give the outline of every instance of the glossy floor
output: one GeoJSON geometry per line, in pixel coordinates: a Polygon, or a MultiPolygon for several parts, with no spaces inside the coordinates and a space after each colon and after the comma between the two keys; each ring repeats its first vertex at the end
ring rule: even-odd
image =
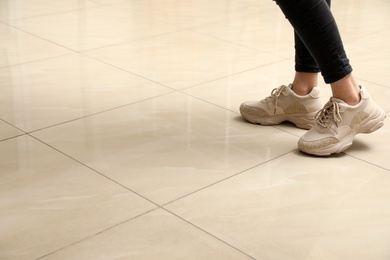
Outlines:
{"type": "MultiPolygon", "coordinates": [[[[390,259],[390,123],[373,134],[357,136],[352,147],[343,154],[326,158],[311,157],[297,152],[297,141],[304,131],[287,124],[271,127],[248,124],[241,119],[238,108],[242,101],[266,97],[275,87],[292,81],[294,61],[292,29],[272,0],[55,0],[0,0],[0,259],[286,259],[290,260],[315,259],[390,259]]],[[[386,0],[334,0],[333,9],[357,78],[390,116],[390,85],[389,81],[390,51],[390,2],[386,0]]],[[[329,87],[322,83],[323,102],[330,97],[329,87]]]]}

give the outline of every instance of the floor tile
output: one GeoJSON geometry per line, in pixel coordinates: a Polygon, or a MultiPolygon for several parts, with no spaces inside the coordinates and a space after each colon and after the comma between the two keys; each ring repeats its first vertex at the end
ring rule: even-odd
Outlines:
{"type": "Polygon", "coordinates": [[[281,57],[293,57],[294,53],[293,30],[291,26],[280,11],[276,6],[268,9],[263,8],[257,13],[248,15],[244,18],[232,19],[227,22],[225,21],[220,21],[219,23],[215,23],[193,28],[191,30],[205,34],[211,37],[215,37],[237,44],[268,52],[281,57]],[[268,26],[271,22],[274,26],[268,26]]]}
{"type": "Polygon", "coordinates": [[[390,170],[389,154],[390,152],[390,126],[389,124],[390,112],[387,113],[387,118],[383,127],[375,132],[371,134],[367,135],[360,135],[356,136],[353,144],[350,149],[345,152],[350,155],[365,161],[384,168],[390,170]]]}
{"type": "Polygon", "coordinates": [[[2,24],[0,24],[0,38],[2,39],[0,42],[0,68],[44,59],[73,53],[71,51],[47,41],[41,39],[24,32],[12,28],[2,24]]]}
{"type": "Polygon", "coordinates": [[[73,55],[50,59],[8,68],[0,69],[0,84],[3,90],[0,101],[3,106],[0,112],[0,117],[27,132],[43,128],[128,104],[170,92],[169,89],[116,68],[79,55],[73,55]]]}
{"type": "Polygon", "coordinates": [[[354,46],[349,53],[352,65],[354,68],[356,77],[358,77],[373,83],[380,84],[385,86],[390,87],[389,78],[387,74],[390,57],[390,51],[386,44],[390,39],[390,28],[388,30],[365,37],[358,40],[354,42],[354,46]]]}
{"type": "Polygon", "coordinates": [[[86,0],[58,0],[54,1],[48,0],[38,0],[34,1],[24,0],[16,0],[12,1],[4,0],[0,0],[0,10],[6,10],[1,13],[4,14],[0,17],[0,21],[9,22],[16,19],[26,18],[44,15],[64,12],[83,9],[98,6],[100,5],[95,2],[86,0]]]}
{"type": "Polygon", "coordinates": [[[80,10],[24,19],[19,19],[12,23],[13,26],[57,44],[66,47],[75,51],[80,51],[93,49],[143,38],[158,35],[177,30],[177,27],[164,24],[155,20],[150,16],[130,14],[121,10],[105,6],[85,9],[80,10]]]}
{"type": "Polygon", "coordinates": [[[389,171],[346,156],[327,158],[306,157],[296,152],[281,157],[166,206],[171,211],[257,259],[386,259],[390,253],[388,242],[390,238],[390,208],[389,204],[390,194],[388,187],[390,183],[389,171]]]}
{"type": "Polygon", "coordinates": [[[229,21],[235,18],[244,18],[248,15],[260,11],[253,6],[248,5],[235,0],[218,0],[210,1],[206,0],[188,1],[174,0],[168,1],[150,0],[146,3],[139,4],[138,2],[130,1],[124,2],[114,6],[132,13],[143,14],[147,13],[153,18],[162,22],[179,26],[182,28],[188,28],[224,21],[229,21]]]}
{"type": "Polygon", "coordinates": [[[208,37],[200,34],[186,31],[181,31],[160,36],[137,41],[88,52],[87,55],[136,74],[176,89],[181,89],[223,77],[278,61],[281,59],[273,55],[251,49],[208,37]]]}
{"type": "Polygon", "coordinates": [[[0,142],[0,163],[1,167],[0,180],[0,210],[1,214],[0,229],[0,259],[35,259],[128,220],[152,209],[156,206],[99,174],[28,136],[24,136],[0,142]]]}
{"type": "MultiPolygon", "coordinates": [[[[138,1],[128,0],[0,0],[0,217],[0,260],[51,259],[247,259],[390,260],[390,198],[389,129],[388,122],[373,134],[356,136],[353,145],[344,153],[323,159],[297,152],[297,141],[306,131],[287,123],[268,127],[248,123],[240,116],[239,105],[245,100],[258,100],[269,96],[275,87],[292,82],[294,75],[294,54],[293,29],[273,0],[158,0],[138,1]]],[[[331,6],[356,78],[390,117],[390,87],[388,80],[390,21],[388,0],[333,0],[331,6]]],[[[329,100],[332,89],[319,77],[323,104],[329,100]]]]}
{"type": "Polygon", "coordinates": [[[251,258],[218,240],[169,213],[162,210],[156,210],[140,217],[130,222],[124,223],[98,235],[62,250],[42,259],[46,260],[53,259],[57,260],[66,259],[125,259],[198,259],[251,259],[251,258]]]}
{"type": "Polygon", "coordinates": [[[33,135],[60,150],[159,204],[164,204],[216,182],[275,157],[296,149],[297,138],[289,134],[274,128],[264,128],[260,130],[254,126],[238,120],[237,116],[226,110],[194,99],[183,94],[177,93],[138,103],[127,107],[93,116],[34,133],[33,135]]]}
{"type": "Polygon", "coordinates": [[[0,141],[20,135],[24,134],[24,132],[12,126],[5,122],[0,119],[0,141]]]}
{"type": "Polygon", "coordinates": [[[386,0],[361,1],[347,0],[345,1],[332,1],[332,5],[331,8],[339,26],[343,39],[347,40],[346,44],[350,43],[354,45],[356,40],[371,34],[379,32],[390,27],[390,20],[388,16],[388,11],[390,7],[390,3],[386,0]]]}
{"type": "MultiPolygon", "coordinates": [[[[94,2],[99,3],[106,5],[112,5],[120,3],[128,2],[128,0],[93,0],[94,2]]],[[[133,2],[136,3],[138,2],[133,2]]]]}
{"type": "Polygon", "coordinates": [[[257,0],[236,0],[239,2],[247,4],[254,6],[259,6],[264,8],[266,7],[270,7],[275,5],[274,1],[270,1],[264,0],[261,1],[257,0]]]}

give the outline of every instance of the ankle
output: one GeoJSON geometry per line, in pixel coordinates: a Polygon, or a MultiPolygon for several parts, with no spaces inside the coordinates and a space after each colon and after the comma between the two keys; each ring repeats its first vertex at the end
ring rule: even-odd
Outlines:
{"type": "Polygon", "coordinates": [[[314,86],[297,85],[292,84],[291,87],[292,91],[296,94],[300,96],[304,96],[310,94],[308,93],[312,93],[311,92],[314,87],[314,86]]]}
{"type": "Polygon", "coordinates": [[[299,95],[303,96],[309,94],[312,90],[312,89],[318,85],[318,73],[317,73],[296,72],[295,75],[294,79],[292,83],[292,90],[298,95],[299,95]]]}
{"type": "Polygon", "coordinates": [[[337,98],[352,106],[356,105],[360,102],[361,98],[360,91],[360,87],[353,77],[352,74],[350,74],[338,81],[331,84],[332,91],[333,97],[337,98]]]}
{"type": "Polygon", "coordinates": [[[335,96],[336,95],[332,96],[341,100],[351,106],[354,106],[360,103],[361,99],[361,97],[360,92],[357,94],[351,93],[343,94],[345,95],[335,96]]]}

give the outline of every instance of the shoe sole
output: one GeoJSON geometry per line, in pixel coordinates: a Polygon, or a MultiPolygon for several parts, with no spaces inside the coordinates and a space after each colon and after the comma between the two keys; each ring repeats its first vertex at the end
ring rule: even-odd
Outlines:
{"type": "Polygon", "coordinates": [[[304,114],[299,114],[291,115],[293,114],[285,115],[287,114],[281,115],[276,115],[267,117],[263,117],[253,116],[248,114],[244,114],[241,110],[241,115],[249,122],[254,124],[258,124],[266,126],[269,126],[278,125],[282,123],[287,121],[292,123],[299,128],[303,129],[308,130],[312,127],[315,121],[314,119],[317,112],[310,113],[304,114]]]}
{"type": "Polygon", "coordinates": [[[382,109],[378,109],[374,115],[372,115],[364,121],[358,126],[351,130],[350,133],[337,143],[320,149],[315,150],[311,150],[307,149],[305,145],[301,145],[299,141],[298,146],[299,150],[305,153],[317,156],[330,156],[331,154],[335,154],[343,152],[349,148],[353,143],[354,137],[358,134],[368,134],[374,132],[379,129],[384,125],[384,121],[386,117],[386,115],[382,109]]]}

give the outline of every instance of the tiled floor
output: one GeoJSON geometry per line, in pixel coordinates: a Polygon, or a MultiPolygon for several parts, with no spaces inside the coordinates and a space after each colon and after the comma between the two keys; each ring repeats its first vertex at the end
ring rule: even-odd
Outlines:
{"type": "MultiPolygon", "coordinates": [[[[311,157],[297,151],[297,140],[305,132],[288,124],[272,127],[247,124],[239,117],[238,107],[242,101],[268,96],[273,88],[290,82],[294,72],[292,30],[275,3],[267,0],[0,0],[0,259],[260,259],[291,260],[314,259],[389,260],[390,254],[390,123],[371,135],[357,135],[353,146],[343,154],[326,158],[311,157]]],[[[339,24],[347,51],[355,70],[355,75],[390,116],[390,89],[389,80],[390,54],[390,2],[386,0],[335,0],[332,7],[339,24]]],[[[322,83],[323,101],[327,101],[330,94],[329,87],[322,83]]]]}

